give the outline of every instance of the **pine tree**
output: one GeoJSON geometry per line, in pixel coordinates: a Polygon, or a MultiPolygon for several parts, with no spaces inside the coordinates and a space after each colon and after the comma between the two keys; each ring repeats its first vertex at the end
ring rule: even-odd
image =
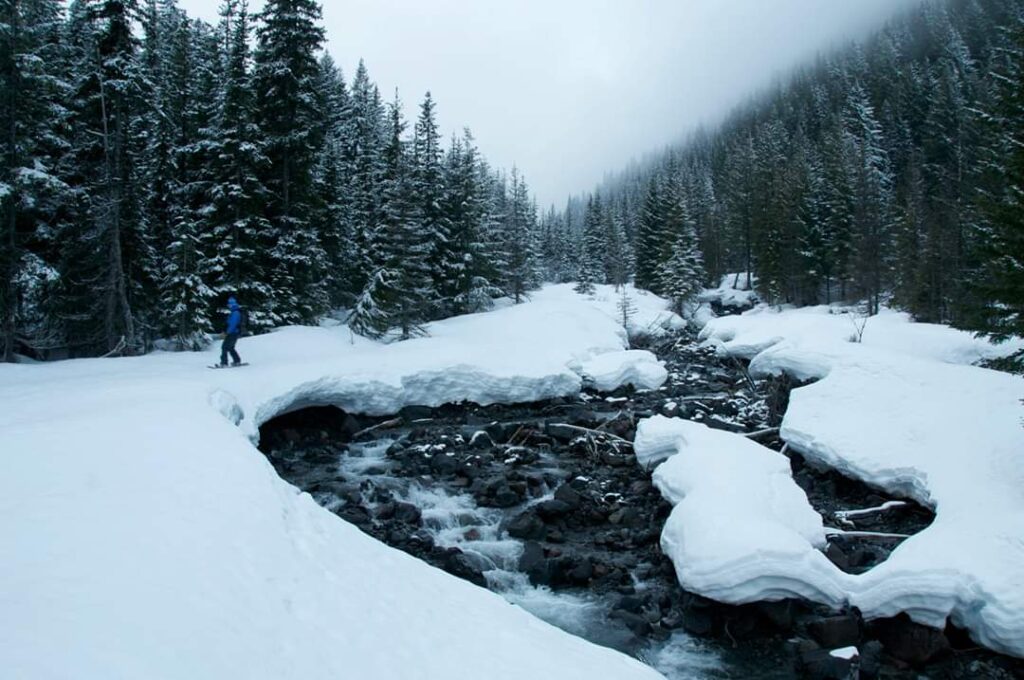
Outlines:
{"type": "Polygon", "coordinates": [[[415,126],[413,146],[413,185],[420,215],[423,237],[429,250],[428,260],[431,276],[430,304],[435,318],[443,316],[452,310],[456,284],[458,261],[450,240],[451,226],[449,216],[445,210],[445,198],[447,194],[434,101],[428,91],[420,107],[420,114],[415,126]]]}
{"type": "MultiPolygon", "coordinates": [[[[235,295],[249,313],[249,327],[257,331],[284,322],[284,318],[275,312],[274,293],[270,264],[264,255],[274,244],[274,231],[264,212],[264,206],[270,202],[270,195],[261,178],[268,172],[269,160],[264,153],[264,135],[257,122],[257,113],[252,81],[252,60],[249,45],[252,30],[246,0],[226,0],[222,8],[220,30],[223,58],[222,74],[215,100],[216,105],[210,133],[208,202],[209,206],[201,222],[203,250],[208,258],[206,281],[221,305],[229,295],[235,295]]],[[[208,314],[215,312],[212,302],[208,314]]]]}
{"type": "Polygon", "coordinates": [[[319,197],[315,194],[314,170],[323,117],[316,88],[319,81],[320,69],[317,55],[324,40],[324,31],[318,24],[322,12],[315,0],[268,0],[260,16],[262,23],[257,31],[258,47],[255,56],[254,83],[260,126],[266,138],[265,152],[269,160],[264,180],[271,198],[266,210],[275,232],[275,241],[269,255],[273,263],[274,311],[285,322],[312,321],[329,307],[325,273],[326,261],[314,220],[319,207],[319,197]]]}
{"type": "Polygon", "coordinates": [[[691,222],[685,222],[673,243],[671,255],[661,266],[659,274],[663,295],[670,300],[672,308],[677,314],[683,314],[686,304],[692,301],[703,287],[705,274],[703,267],[703,262],[695,230],[691,222]]]}
{"type": "Polygon", "coordinates": [[[55,0],[36,0],[32,2],[0,2],[0,81],[3,95],[0,104],[0,127],[3,131],[3,145],[0,158],[0,234],[0,332],[3,342],[0,360],[12,361],[18,348],[41,352],[59,341],[60,329],[50,321],[54,311],[48,305],[49,293],[59,275],[55,268],[54,242],[46,224],[56,222],[60,205],[69,199],[68,188],[61,178],[58,165],[66,143],[64,127],[68,113],[61,102],[66,93],[67,85],[60,70],[67,56],[59,42],[62,7],[55,0]]]}
{"type": "MultiPolygon", "coordinates": [[[[999,341],[1024,334],[1024,12],[1020,10],[1006,30],[1008,44],[996,54],[995,67],[997,95],[993,109],[984,117],[984,125],[992,142],[984,159],[986,189],[980,204],[988,221],[983,232],[985,247],[983,251],[984,262],[976,284],[976,292],[985,302],[970,320],[969,327],[999,341]]],[[[1018,369],[1023,365],[1019,352],[1016,356],[1018,369]]]]}
{"type": "Polygon", "coordinates": [[[444,211],[449,228],[448,249],[451,258],[446,277],[446,288],[441,296],[450,300],[450,311],[455,314],[479,312],[491,307],[492,299],[501,295],[501,291],[491,280],[494,274],[487,252],[484,233],[487,214],[486,186],[481,183],[480,159],[471,133],[465,129],[462,139],[453,139],[445,164],[445,192],[444,211]]]}
{"type": "Polygon", "coordinates": [[[606,234],[600,195],[594,195],[589,199],[584,224],[584,229],[580,247],[578,279],[575,291],[585,295],[592,295],[595,291],[595,284],[604,283],[605,269],[606,234]]]}
{"type": "Polygon", "coordinates": [[[515,168],[513,168],[504,229],[504,254],[507,259],[505,279],[506,285],[505,291],[517,304],[523,301],[529,292],[539,286],[539,279],[536,268],[536,209],[529,198],[528,188],[525,181],[515,168]]]}

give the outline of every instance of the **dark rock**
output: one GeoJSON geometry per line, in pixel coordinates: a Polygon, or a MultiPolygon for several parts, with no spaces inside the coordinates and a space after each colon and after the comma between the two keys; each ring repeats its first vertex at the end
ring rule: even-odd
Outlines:
{"type": "Polygon", "coordinates": [[[682,612],[681,625],[688,632],[695,635],[709,635],[714,630],[715,626],[714,618],[709,610],[702,608],[695,608],[691,607],[686,609],[682,612]]]}
{"type": "Polygon", "coordinates": [[[431,469],[435,474],[442,475],[448,475],[452,474],[458,469],[459,465],[454,455],[450,455],[445,453],[435,454],[431,459],[430,464],[431,469]]]}
{"type": "Polygon", "coordinates": [[[829,542],[825,554],[828,559],[837,567],[844,572],[849,572],[851,566],[849,558],[845,551],[835,542],[829,542]]]}
{"type": "Polygon", "coordinates": [[[877,677],[881,671],[883,655],[884,651],[882,643],[876,640],[872,640],[867,642],[860,647],[860,670],[862,677],[871,678],[877,677]]]}
{"type": "Polygon", "coordinates": [[[505,443],[509,434],[506,426],[498,422],[493,422],[485,426],[484,430],[496,444],[505,443]]]}
{"type": "Polygon", "coordinates": [[[509,487],[505,487],[496,493],[493,500],[493,506],[500,508],[507,508],[512,507],[521,502],[521,497],[517,494],[509,487]]]}
{"type": "Polygon", "coordinates": [[[534,507],[537,514],[546,521],[550,521],[568,514],[572,511],[572,507],[568,504],[560,500],[554,499],[537,503],[534,507]]]}
{"type": "Polygon", "coordinates": [[[648,635],[651,630],[650,624],[643,616],[624,610],[614,610],[609,615],[610,618],[621,621],[635,634],[642,637],[648,635]]]}
{"type": "Polygon", "coordinates": [[[554,492],[554,499],[566,504],[570,509],[574,510],[579,508],[582,502],[582,496],[573,487],[568,484],[563,484],[554,492]]]}
{"type": "Polygon", "coordinates": [[[400,411],[398,415],[407,422],[411,422],[419,420],[428,419],[433,417],[434,413],[432,408],[425,406],[411,405],[403,407],[400,411]]]}
{"type": "Polygon", "coordinates": [[[393,516],[396,521],[415,525],[419,525],[422,519],[422,512],[418,507],[410,503],[402,502],[394,502],[394,512],[393,516]]]}
{"type": "Polygon", "coordinates": [[[541,585],[548,584],[550,580],[550,569],[542,547],[540,544],[534,541],[530,541],[524,544],[524,549],[519,561],[518,567],[520,571],[526,574],[534,585],[541,585]]]}
{"type": "Polygon", "coordinates": [[[473,583],[479,586],[486,587],[486,579],[478,565],[477,565],[461,551],[456,551],[448,556],[443,565],[444,570],[451,574],[473,583]]]}
{"type": "Polygon", "coordinates": [[[627,595],[620,598],[618,602],[613,607],[613,609],[619,609],[638,614],[643,610],[644,604],[643,599],[633,595],[627,595]]]}
{"type": "Polygon", "coordinates": [[[556,440],[563,443],[567,443],[571,441],[580,434],[579,431],[568,425],[563,423],[548,423],[545,427],[546,434],[556,440]]]}
{"type": "Polygon", "coordinates": [[[915,666],[924,664],[950,649],[950,645],[943,631],[912,622],[905,614],[898,617],[877,622],[875,626],[878,638],[888,654],[897,659],[915,666]]]}
{"type": "Polygon", "coordinates": [[[857,656],[848,659],[833,655],[829,649],[818,649],[801,652],[800,661],[805,677],[812,678],[816,680],[857,680],[859,661],[857,656]]]}
{"type": "Polygon", "coordinates": [[[776,628],[783,631],[788,631],[792,629],[794,624],[796,605],[792,600],[785,600],[773,602],[763,602],[756,605],[762,616],[766,619],[776,628]]]}
{"type": "Polygon", "coordinates": [[[346,414],[341,425],[341,431],[345,439],[350,439],[357,433],[361,431],[364,427],[360,421],[354,416],[350,414],[346,414]]]}
{"type": "Polygon", "coordinates": [[[846,647],[858,644],[860,637],[860,627],[857,617],[849,614],[845,615],[822,618],[810,621],[807,625],[808,633],[824,647],[831,649],[846,647]]]}
{"type": "Polygon", "coordinates": [[[522,513],[510,521],[506,528],[510,536],[526,540],[543,540],[547,532],[544,523],[532,509],[522,513]]]}
{"type": "Polygon", "coordinates": [[[594,572],[592,563],[589,559],[585,558],[575,565],[569,573],[569,579],[573,582],[582,585],[587,584],[592,577],[594,572]]]}

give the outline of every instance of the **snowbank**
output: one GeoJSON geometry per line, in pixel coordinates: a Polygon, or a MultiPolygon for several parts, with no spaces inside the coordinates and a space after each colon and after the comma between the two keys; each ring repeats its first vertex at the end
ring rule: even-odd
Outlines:
{"type": "Polygon", "coordinates": [[[661,548],[673,561],[681,585],[712,599],[734,603],[800,597],[835,605],[844,603],[844,591],[832,578],[835,568],[819,549],[825,546],[826,540],[821,518],[791,477],[788,458],[741,436],[716,430],[694,422],[655,416],[640,423],[636,443],[637,458],[646,462],[663,454],[669,442],[676,453],[654,471],[653,481],[664,497],[675,506],[663,530],[661,548]]]}
{"type": "MultiPolygon", "coordinates": [[[[0,366],[0,430],[4,437],[0,478],[0,664],[11,678],[247,678],[318,677],[371,678],[655,678],[658,674],[632,659],[565,634],[497,597],[380,544],[316,505],[310,497],[282,481],[251,442],[261,421],[306,404],[332,404],[369,413],[391,412],[406,404],[436,404],[467,399],[482,402],[531,400],[576,392],[582,384],[581,367],[601,354],[615,352],[632,367],[638,363],[624,352],[624,331],[607,311],[559,286],[539,292],[531,303],[432,324],[429,338],[385,346],[350,336],[345,328],[289,328],[238,343],[249,368],[211,371],[217,354],[159,354],[133,359],[84,360],[34,366],[0,366]]],[[[630,373],[609,359],[608,372],[630,373]]]]}
{"type": "MultiPolygon", "coordinates": [[[[1014,345],[996,346],[946,327],[910,323],[906,316],[888,311],[867,321],[861,344],[848,341],[856,329],[851,318],[824,307],[775,311],[762,307],[743,315],[712,320],[701,335],[725,352],[751,359],[751,371],[758,375],[785,373],[819,382],[793,391],[781,431],[781,437],[802,454],[883,489],[910,496],[936,509],[935,523],[899,546],[885,563],[860,576],[849,576],[809,554],[802,566],[793,551],[784,589],[819,593],[810,598],[831,605],[844,601],[859,608],[866,618],[888,617],[905,611],[917,622],[939,627],[950,617],[984,646],[1024,657],[1024,540],[1024,429],[1021,425],[1024,382],[1018,377],[962,364],[1012,352],[1014,345]]],[[[748,541],[744,547],[764,568],[763,580],[748,572],[740,579],[725,564],[716,580],[713,567],[722,557],[686,547],[695,530],[682,519],[667,523],[662,541],[674,547],[679,575],[708,575],[697,591],[730,603],[777,597],[781,589],[777,563],[762,556],[805,547],[776,531],[743,532],[728,539],[748,541]]],[[[681,463],[670,461],[656,472],[671,495],[679,499],[675,478],[687,458],[701,459],[700,447],[722,456],[756,458],[752,448],[730,435],[702,436],[697,429],[657,421],[642,428],[637,442],[641,460],[650,463],[678,451],[686,454],[681,463]]],[[[722,493],[720,475],[747,475],[734,469],[703,468],[683,480],[696,492],[711,489],[722,493]]],[[[738,526],[764,521],[764,507],[742,505],[738,526]]],[[[771,470],[760,470],[761,484],[777,488],[782,477],[771,470]]]]}
{"type": "Polygon", "coordinates": [[[599,355],[583,364],[581,370],[584,381],[598,391],[611,391],[622,385],[631,385],[638,389],[657,389],[665,383],[668,377],[668,373],[663,364],[653,353],[645,350],[629,350],[621,352],[611,352],[599,355]]]}

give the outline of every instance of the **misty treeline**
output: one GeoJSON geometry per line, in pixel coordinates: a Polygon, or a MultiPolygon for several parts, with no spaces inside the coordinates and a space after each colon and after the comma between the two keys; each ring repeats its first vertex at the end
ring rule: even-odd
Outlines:
{"type": "Polygon", "coordinates": [[[535,269],[536,211],[522,176],[491,171],[468,132],[449,140],[439,137],[433,100],[427,95],[412,126],[405,122],[398,99],[385,103],[362,64],[349,82],[323,50],[320,6],[313,0],[269,0],[258,15],[250,16],[245,0],[223,0],[217,26],[192,19],[167,0],[0,0],[0,69],[2,73],[0,191],[3,243],[0,248],[3,354],[9,361],[16,352],[42,357],[144,352],[161,338],[180,348],[198,348],[218,325],[226,296],[236,294],[255,328],[313,321],[333,308],[353,308],[352,327],[363,335],[416,334],[424,320],[486,308],[497,295],[519,297],[539,283],[535,269]]]}
{"type": "Polygon", "coordinates": [[[956,0],[929,4],[895,20],[869,40],[821,59],[738,111],[715,133],[700,133],[648,164],[626,171],[591,196],[572,201],[563,215],[548,214],[542,223],[545,265],[554,278],[621,282],[634,275],[637,285],[682,301],[701,283],[716,283],[727,272],[750,272],[762,297],[774,303],[809,304],[861,300],[872,313],[885,301],[910,311],[919,320],[948,322],[998,335],[1024,332],[1024,4],[1019,0],[956,0]]]}

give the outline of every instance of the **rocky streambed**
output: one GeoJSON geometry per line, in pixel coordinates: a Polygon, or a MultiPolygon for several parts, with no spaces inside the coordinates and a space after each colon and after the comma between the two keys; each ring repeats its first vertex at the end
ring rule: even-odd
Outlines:
{"type": "MultiPolygon", "coordinates": [[[[612,394],[583,393],[580,397],[509,406],[448,405],[435,409],[412,406],[391,417],[369,418],[327,407],[307,409],[279,417],[261,428],[261,449],[282,477],[312,495],[322,505],[375,538],[502,596],[569,632],[642,658],[671,678],[848,678],[852,677],[929,678],[1024,677],[1024,663],[976,648],[960,630],[935,631],[901,619],[864,623],[854,611],[838,614],[796,600],[729,607],[683,591],[659,545],[660,530],[671,509],[633,457],[631,444],[638,420],[658,413],[688,418],[738,433],[751,433],[766,445],[783,450],[774,430],[785,410],[792,385],[786,380],[754,381],[743,364],[699,346],[691,334],[683,333],[650,346],[669,367],[670,380],[658,391],[620,390],[612,394]],[[858,659],[832,651],[856,645],[858,659]]],[[[794,476],[835,534],[826,553],[838,567],[855,574],[880,563],[900,541],[930,524],[931,513],[909,501],[890,498],[835,473],[813,467],[791,453],[794,476]]]]}

